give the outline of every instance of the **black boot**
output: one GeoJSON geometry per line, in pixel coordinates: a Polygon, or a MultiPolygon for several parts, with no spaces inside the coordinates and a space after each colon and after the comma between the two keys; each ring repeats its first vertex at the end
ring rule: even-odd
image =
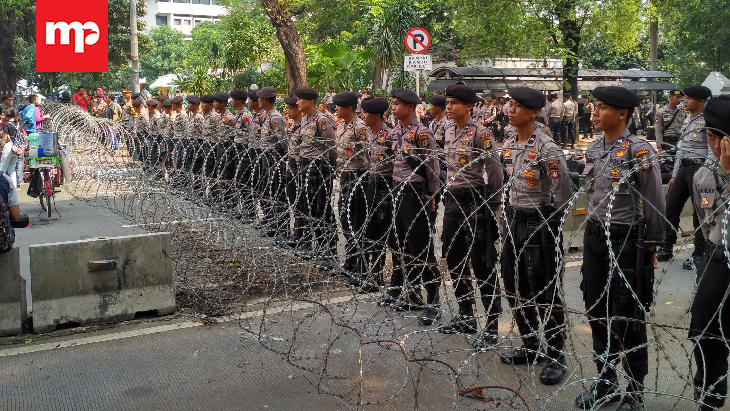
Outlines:
{"type": "Polygon", "coordinates": [[[549,362],[542,370],[540,374],[540,380],[542,384],[549,385],[554,385],[559,383],[564,377],[567,371],[566,361],[564,355],[557,353],[550,354],[549,362]]]}
{"type": "Polygon", "coordinates": [[[377,300],[376,305],[383,307],[390,307],[394,305],[400,298],[402,293],[401,292],[401,285],[395,285],[391,284],[391,285],[381,297],[377,300]]]}
{"type": "Polygon", "coordinates": [[[546,357],[544,353],[537,347],[528,347],[520,347],[510,352],[506,353],[500,355],[500,360],[505,364],[514,365],[518,365],[544,361],[546,357]]]}
{"type": "Polygon", "coordinates": [[[393,304],[393,308],[398,311],[404,311],[419,310],[424,308],[425,304],[422,298],[421,294],[420,287],[416,289],[411,291],[407,295],[403,295],[393,304]]]}
{"type": "Polygon", "coordinates": [[[657,261],[661,262],[665,262],[670,260],[673,256],[673,252],[671,248],[667,248],[663,247],[656,252],[656,255],[657,261]]]}
{"type": "Polygon", "coordinates": [[[470,297],[459,302],[459,307],[458,314],[452,319],[450,323],[444,325],[439,328],[440,332],[448,334],[475,334],[477,331],[477,322],[473,310],[473,301],[470,297]]]}
{"type": "Polygon", "coordinates": [[[575,405],[580,408],[587,409],[593,408],[596,403],[601,403],[614,402],[620,399],[620,397],[617,392],[618,390],[618,382],[614,370],[609,370],[604,373],[597,382],[592,385],[591,388],[579,395],[575,401],[575,405]]]}
{"type": "Polygon", "coordinates": [[[624,395],[621,403],[617,409],[617,411],[644,411],[643,390],[643,383],[634,381],[627,386],[627,390],[625,395],[624,395]]]}
{"type": "Polygon", "coordinates": [[[472,345],[477,352],[485,352],[490,349],[495,347],[498,342],[498,330],[496,326],[492,326],[491,328],[485,328],[481,333],[475,340],[472,345]]]}
{"type": "Polygon", "coordinates": [[[440,301],[438,288],[430,287],[427,290],[427,307],[424,311],[419,317],[419,321],[422,325],[427,326],[431,325],[441,317],[441,314],[439,308],[439,303],[440,301]]]}

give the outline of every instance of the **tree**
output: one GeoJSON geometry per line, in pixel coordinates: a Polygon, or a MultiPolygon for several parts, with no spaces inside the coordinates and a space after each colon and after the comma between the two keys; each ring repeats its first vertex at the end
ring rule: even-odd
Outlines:
{"type": "Polygon", "coordinates": [[[453,0],[457,33],[463,37],[465,53],[469,56],[484,58],[509,57],[532,57],[543,58],[551,52],[564,60],[563,74],[565,91],[577,92],[577,78],[582,38],[600,38],[603,44],[618,52],[629,51],[636,47],[636,41],[641,27],[640,12],[642,4],[640,0],[618,0],[597,2],[590,0],[526,0],[519,2],[508,0],[495,0],[488,2],[476,2],[469,0],[453,0]]]}
{"type": "Polygon", "coordinates": [[[24,10],[30,6],[28,0],[0,0],[0,55],[4,57],[0,61],[0,93],[4,93],[12,94],[16,89],[17,77],[18,71],[16,65],[17,61],[16,56],[16,43],[17,27],[19,23],[23,21],[24,14],[24,10]]]}
{"type": "Polygon", "coordinates": [[[287,95],[293,95],[294,90],[300,87],[307,86],[306,65],[306,58],[302,42],[287,1],[283,0],[261,0],[261,3],[271,23],[274,28],[285,57],[287,80],[287,95]]]}
{"type": "Polygon", "coordinates": [[[175,74],[182,68],[182,64],[186,54],[183,33],[173,29],[166,25],[162,25],[150,31],[149,36],[152,42],[152,50],[144,57],[140,59],[141,76],[147,78],[149,84],[160,76],[167,74],[175,74]]]}

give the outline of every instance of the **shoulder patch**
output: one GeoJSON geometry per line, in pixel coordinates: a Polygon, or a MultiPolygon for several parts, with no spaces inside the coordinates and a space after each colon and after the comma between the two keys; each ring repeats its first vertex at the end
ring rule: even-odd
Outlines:
{"type": "Polygon", "coordinates": [[[419,133],[418,136],[419,146],[425,148],[429,146],[428,135],[428,133],[426,132],[421,132],[423,133],[419,133]]]}
{"type": "Polygon", "coordinates": [[[321,120],[323,121],[320,121],[320,127],[323,131],[327,129],[327,122],[325,120],[321,120]]]}
{"type": "Polygon", "coordinates": [[[366,140],[367,136],[367,131],[365,127],[364,127],[360,130],[359,135],[361,140],[366,140]]]}

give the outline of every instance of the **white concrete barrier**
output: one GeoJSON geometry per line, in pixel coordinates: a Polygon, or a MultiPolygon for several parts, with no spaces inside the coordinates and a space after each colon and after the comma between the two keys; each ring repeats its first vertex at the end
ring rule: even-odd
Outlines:
{"type": "Polygon", "coordinates": [[[35,333],[51,331],[63,323],[70,326],[133,319],[138,312],[155,312],[158,316],[175,312],[174,283],[172,266],[170,233],[155,233],[111,238],[37,245],[30,246],[31,278],[31,293],[33,301],[33,329],[35,333]]]}
{"type": "Polygon", "coordinates": [[[21,333],[22,325],[27,319],[26,283],[20,274],[20,260],[18,248],[14,248],[6,253],[0,254],[0,336],[15,335],[21,333]]]}

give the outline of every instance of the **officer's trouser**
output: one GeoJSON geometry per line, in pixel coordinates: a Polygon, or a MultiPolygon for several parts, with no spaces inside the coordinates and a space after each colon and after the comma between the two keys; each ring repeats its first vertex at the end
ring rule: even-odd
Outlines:
{"type": "Polygon", "coordinates": [[[727,392],[728,355],[730,351],[728,347],[730,336],[730,304],[727,300],[726,294],[730,285],[730,269],[724,253],[727,245],[716,246],[708,241],[703,259],[697,269],[698,285],[691,311],[692,313],[690,338],[695,338],[697,342],[693,351],[695,363],[697,367],[694,378],[695,390],[699,391],[703,403],[719,408],[724,405],[727,392]]]}
{"type": "Polygon", "coordinates": [[[445,207],[443,231],[445,243],[443,247],[446,260],[453,283],[455,296],[459,305],[461,314],[473,314],[472,304],[475,296],[471,286],[470,265],[476,277],[487,319],[485,329],[497,331],[498,317],[501,311],[501,299],[499,291],[499,281],[496,266],[497,251],[494,243],[498,238],[494,216],[481,215],[485,200],[477,190],[465,189],[445,192],[445,207]],[[484,231],[490,229],[490,234],[484,231]]]}
{"type": "Polygon", "coordinates": [[[286,179],[285,157],[273,147],[265,150],[259,151],[257,162],[255,182],[256,191],[261,198],[260,201],[263,213],[263,222],[267,230],[275,230],[279,233],[286,231],[289,220],[287,211],[285,187],[286,179]]]}
{"type": "Polygon", "coordinates": [[[208,142],[205,142],[201,147],[201,151],[203,163],[203,170],[204,176],[202,189],[204,193],[206,193],[209,198],[213,193],[216,181],[216,152],[215,145],[208,142]]]}
{"type": "Polygon", "coordinates": [[[564,315],[560,292],[562,281],[562,233],[557,238],[559,224],[549,223],[544,236],[542,231],[545,221],[536,209],[514,210],[509,206],[505,213],[505,226],[502,231],[503,241],[501,268],[509,306],[514,309],[514,316],[525,347],[535,350],[546,347],[549,355],[554,359],[564,347],[564,315]],[[544,328],[544,344],[540,342],[540,322],[544,328]],[[556,260],[556,256],[560,254],[560,266],[556,260]]]}
{"type": "Polygon", "coordinates": [[[223,207],[227,209],[235,209],[237,205],[233,182],[235,176],[237,164],[236,159],[236,149],[232,142],[228,141],[222,141],[217,144],[215,149],[216,153],[217,174],[217,182],[215,186],[215,198],[222,203],[223,207]]]}
{"type": "Polygon", "coordinates": [[[583,131],[584,137],[587,136],[592,137],[593,135],[593,124],[591,120],[591,113],[584,113],[583,116],[583,131]]]}
{"type": "MultiPolygon", "coordinates": [[[[367,189],[367,235],[366,272],[372,273],[373,277],[382,282],[386,256],[386,244],[394,242],[394,231],[392,227],[393,205],[393,181],[391,177],[374,176],[370,175],[367,189]]],[[[392,253],[393,266],[401,266],[399,253],[392,253]]]]}
{"type": "Polygon", "coordinates": [[[557,117],[549,117],[548,127],[552,135],[553,139],[559,146],[563,143],[561,141],[562,123],[561,118],[557,117]]]}
{"type": "Polygon", "coordinates": [[[696,172],[701,166],[701,163],[688,165],[680,165],[677,175],[666,196],[666,209],[665,236],[663,244],[665,248],[670,249],[675,245],[680,221],[680,216],[687,200],[691,201],[693,207],[692,220],[693,218],[695,255],[702,255],[705,245],[705,240],[701,229],[697,211],[698,207],[693,200],[693,179],[696,172]]]}
{"type": "Polygon", "coordinates": [[[401,183],[394,189],[395,205],[395,241],[391,246],[393,253],[400,253],[402,265],[393,267],[391,286],[405,285],[413,291],[418,291],[422,283],[428,291],[429,297],[437,294],[440,281],[440,277],[435,258],[433,242],[431,238],[428,215],[431,204],[431,197],[427,195],[422,183],[401,183]],[[404,284],[404,278],[408,279],[408,284],[404,284]]]}
{"type": "Polygon", "coordinates": [[[286,176],[286,192],[289,208],[292,212],[294,216],[294,236],[298,241],[304,237],[305,223],[304,215],[301,210],[304,208],[305,200],[305,196],[303,192],[303,187],[301,183],[300,166],[300,161],[289,157],[286,176]]]}
{"type": "Polygon", "coordinates": [[[636,229],[614,224],[611,229],[610,244],[614,257],[610,259],[605,226],[590,219],[587,224],[584,239],[584,249],[582,271],[583,279],[581,284],[587,315],[592,333],[594,359],[599,373],[604,377],[615,375],[615,367],[620,360],[628,376],[641,383],[648,372],[647,332],[643,309],[636,310],[642,302],[636,300],[633,295],[638,295],[647,307],[651,302],[654,276],[653,255],[646,250],[640,250],[636,245],[636,229]],[[639,252],[643,252],[643,276],[636,275],[636,263],[639,257],[639,252]],[[637,281],[643,281],[640,293],[637,281]],[[615,317],[631,318],[631,321],[621,320],[615,317]]]}
{"type": "Polygon", "coordinates": [[[337,254],[337,231],[331,202],[333,190],[332,179],[333,169],[328,160],[324,159],[313,159],[302,158],[301,163],[301,170],[303,191],[306,196],[305,200],[306,206],[305,212],[308,228],[305,232],[305,236],[302,243],[309,246],[313,240],[319,251],[328,257],[335,258],[337,254]]]}
{"type": "Polygon", "coordinates": [[[345,260],[344,269],[360,273],[365,272],[365,248],[363,243],[366,227],[365,223],[367,214],[366,205],[366,193],[368,180],[364,170],[358,171],[343,171],[340,175],[340,192],[338,204],[339,217],[345,239],[345,260]]]}
{"type": "Polygon", "coordinates": [[[242,213],[247,216],[252,217],[256,215],[256,206],[255,197],[253,191],[253,173],[256,162],[256,150],[248,148],[245,144],[239,143],[235,143],[235,171],[234,178],[239,205],[242,213]]]}
{"type": "Polygon", "coordinates": [[[573,148],[574,147],[576,138],[575,137],[575,124],[574,117],[564,117],[562,121],[562,142],[564,146],[569,142],[573,148]]]}

